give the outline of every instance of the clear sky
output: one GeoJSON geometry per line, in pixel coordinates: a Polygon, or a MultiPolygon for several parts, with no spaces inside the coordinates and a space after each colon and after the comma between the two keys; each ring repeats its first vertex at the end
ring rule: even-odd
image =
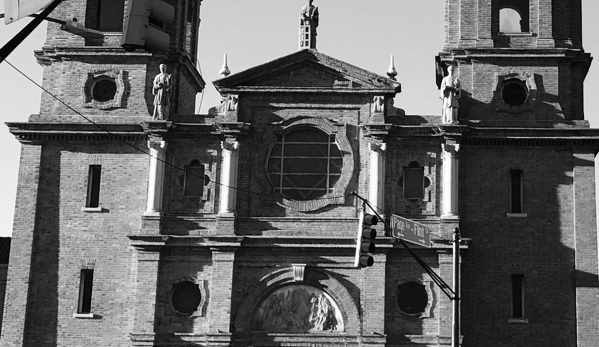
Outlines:
{"type": "MultiPolygon", "coordinates": [[[[398,74],[397,79],[402,85],[402,93],[397,96],[394,105],[405,110],[407,114],[440,115],[440,104],[434,76],[434,58],[443,47],[444,23],[444,0],[314,0],[320,12],[317,47],[320,52],[384,76],[389,65],[390,55],[394,54],[398,74]]],[[[295,52],[298,48],[299,11],[308,1],[301,0],[204,0],[202,4],[199,49],[199,60],[202,74],[207,83],[204,95],[198,97],[198,112],[202,114],[218,104],[220,99],[211,82],[219,78],[218,72],[221,67],[224,53],[228,53],[229,69],[235,73],[295,52]]],[[[25,122],[30,114],[39,113],[41,91],[5,62],[0,65],[0,98],[2,107],[1,118],[3,122],[25,122]]],[[[7,126],[0,126],[0,144],[3,169],[0,174],[3,185],[0,196],[0,236],[11,235],[20,151],[20,144],[8,131],[7,126]]],[[[41,82],[41,68],[36,62],[32,51],[41,49],[44,43],[46,24],[42,24],[7,60],[37,82],[41,82]]],[[[599,0],[583,0],[583,35],[585,51],[599,57],[599,0]]],[[[594,62],[585,81],[585,114],[593,127],[599,127],[599,62],[594,62]]],[[[0,44],[3,45],[31,20],[29,18],[7,26],[0,22],[0,44]]],[[[0,1],[0,13],[5,12],[0,1]]]]}

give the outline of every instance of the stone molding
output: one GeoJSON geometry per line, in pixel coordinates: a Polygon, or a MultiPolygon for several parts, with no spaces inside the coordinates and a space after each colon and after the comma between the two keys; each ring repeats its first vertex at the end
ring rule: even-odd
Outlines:
{"type": "MultiPolygon", "coordinates": [[[[262,302],[271,292],[286,285],[296,283],[295,278],[294,266],[281,269],[277,269],[270,272],[257,281],[244,296],[245,300],[241,302],[237,308],[233,319],[235,332],[250,332],[254,314],[256,310],[262,302]]],[[[340,308],[345,325],[345,333],[357,333],[360,329],[360,317],[357,305],[350,293],[338,280],[323,270],[318,270],[308,266],[305,270],[305,278],[302,284],[309,285],[324,291],[333,298],[340,308]]]]}
{"type": "Polygon", "coordinates": [[[300,116],[292,118],[280,123],[273,123],[266,125],[265,134],[256,159],[256,176],[259,182],[265,190],[271,193],[272,197],[279,206],[302,212],[315,211],[331,204],[343,204],[347,201],[344,193],[352,177],[354,166],[354,155],[352,147],[347,135],[347,128],[346,124],[340,125],[326,119],[300,116]],[[333,192],[316,199],[304,201],[291,200],[283,197],[276,198],[268,177],[267,168],[268,155],[276,143],[278,134],[279,135],[297,126],[310,126],[318,129],[330,135],[336,134],[336,141],[343,156],[343,163],[340,180],[335,184],[333,192]]]}

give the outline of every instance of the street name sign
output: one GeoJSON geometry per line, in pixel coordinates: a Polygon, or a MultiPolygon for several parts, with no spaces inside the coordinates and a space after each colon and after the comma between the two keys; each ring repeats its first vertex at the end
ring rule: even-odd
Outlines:
{"type": "Polygon", "coordinates": [[[431,246],[430,235],[430,231],[429,227],[423,224],[392,214],[391,219],[392,236],[419,245],[430,248],[431,246]]]}

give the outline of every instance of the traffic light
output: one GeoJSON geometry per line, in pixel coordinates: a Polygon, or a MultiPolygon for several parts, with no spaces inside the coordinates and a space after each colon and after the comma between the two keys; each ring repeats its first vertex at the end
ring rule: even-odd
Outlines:
{"type": "Polygon", "coordinates": [[[173,21],[174,17],[174,7],[161,0],[129,0],[123,28],[123,33],[121,39],[121,45],[125,50],[130,51],[140,48],[153,52],[164,53],[168,48],[170,39],[169,35],[165,30],[165,25],[173,21]]]}
{"type": "Polygon", "coordinates": [[[372,226],[377,224],[378,220],[377,215],[365,214],[362,210],[359,215],[359,222],[357,234],[357,239],[355,261],[354,266],[361,267],[371,266],[375,263],[372,254],[375,250],[375,246],[376,230],[372,226]]]}

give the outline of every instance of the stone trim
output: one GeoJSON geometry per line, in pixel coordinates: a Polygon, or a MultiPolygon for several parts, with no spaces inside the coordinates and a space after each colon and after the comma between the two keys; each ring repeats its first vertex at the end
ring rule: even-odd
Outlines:
{"type": "Polygon", "coordinates": [[[274,190],[268,178],[267,167],[268,155],[276,143],[278,135],[298,126],[304,126],[313,127],[325,132],[330,135],[335,134],[337,144],[343,156],[343,165],[340,178],[334,187],[333,192],[316,199],[305,201],[290,200],[283,197],[278,198],[274,197],[276,204],[282,207],[302,212],[306,212],[315,211],[331,204],[344,204],[346,201],[345,192],[351,179],[354,168],[354,156],[350,141],[347,136],[347,127],[345,124],[341,125],[336,124],[326,119],[300,116],[278,123],[268,124],[256,160],[256,176],[259,182],[265,190],[275,195],[274,190]]]}
{"type": "Polygon", "coordinates": [[[103,110],[122,107],[126,86],[124,75],[126,73],[124,70],[106,69],[96,69],[94,70],[90,70],[84,78],[83,83],[84,102],[82,106],[89,108],[101,109],[103,110]],[[116,85],[116,92],[113,99],[104,102],[98,101],[93,98],[92,91],[94,84],[103,79],[111,79],[116,85]]]}
{"type": "MultiPolygon", "coordinates": [[[[252,289],[244,295],[245,299],[237,308],[234,314],[234,325],[233,330],[236,332],[251,332],[251,325],[253,321],[253,316],[256,310],[265,298],[273,291],[288,284],[296,284],[295,277],[294,266],[273,270],[263,277],[256,283],[251,286],[252,289]]],[[[345,324],[345,333],[357,333],[360,329],[360,317],[357,305],[355,301],[347,289],[336,279],[327,272],[308,267],[305,270],[305,277],[302,284],[310,285],[322,290],[332,297],[339,307],[345,324]]]]}
{"type": "Polygon", "coordinates": [[[436,303],[436,299],[435,292],[433,289],[433,282],[429,280],[424,280],[413,278],[404,278],[397,283],[397,288],[395,292],[395,304],[397,305],[399,286],[406,283],[413,282],[423,285],[427,293],[429,299],[425,308],[423,312],[414,314],[405,313],[397,306],[394,308],[397,309],[401,316],[407,319],[414,319],[431,318],[433,314],[433,308],[436,303]]]}
{"type": "Polygon", "coordinates": [[[209,300],[208,280],[205,279],[187,276],[183,276],[172,282],[169,290],[165,291],[166,298],[164,298],[167,305],[172,314],[179,316],[183,316],[192,318],[199,317],[206,317],[208,304],[209,300]],[[197,308],[194,312],[190,313],[183,313],[178,311],[173,307],[172,302],[172,297],[175,285],[185,281],[191,282],[198,285],[200,292],[201,298],[197,308]]]}
{"type": "Polygon", "coordinates": [[[499,112],[520,113],[527,111],[533,111],[537,98],[537,87],[535,81],[535,74],[533,73],[522,71],[515,71],[505,74],[495,73],[495,83],[496,87],[493,93],[493,103],[495,103],[495,111],[499,112]],[[513,78],[524,83],[527,89],[527,97],[524,103],[519,106],[512,106],[505,103],[501,95],[501,93],[506,81],[512,80],[513,78]]]}

